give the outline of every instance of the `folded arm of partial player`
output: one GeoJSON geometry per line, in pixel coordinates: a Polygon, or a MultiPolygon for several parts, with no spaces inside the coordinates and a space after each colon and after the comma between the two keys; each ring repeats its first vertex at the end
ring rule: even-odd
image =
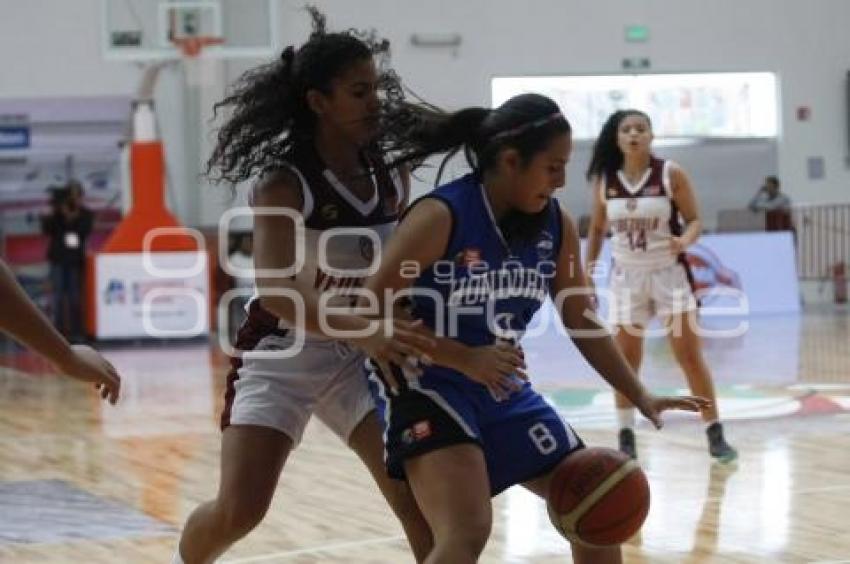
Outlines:
{"type": "Polygon", "coordinates": [[[120,388],[120,378],[112,365],[90,347],[81,345],[70,345],[29,299],[6,264],[0,261],[0,294],[3,304],[0,308],[0,331],[8,334],[23,345],[48,359],[60,372],[78,380],[94,383],[103,398],[114,404],[118,399],[120,388]]]}
{"type": "Polygon", "coordinates": [[[697,200],[690,179],[683,169],[674,163],[670,164],[670,172],[672,199],[685,222],[685,229],[681,236],[671,238],[671,253],[677,256],[697,241],[702,231],[702,225],[697,200]]]}
{"type": "MultiPolygon", "coordinates": [[[[314,288],[298,283],[295,277],[257,275],[256,284],[263,307],[288,324],[313,335],[345,341],[363,350],[376,361],[404,364],[407,357],[425,358],[435,347],[434,338],[416,321],[376,319],[343,311],[331,311],[322,307],[320,294],[314,288]],[[291,290],[300,300],[294,300],[291,296],[281,295],[281,290],[291,290]]],[[[292,218],[282,214],[272,215],[257,214],[254,218],[254,265],[256,271],[284,271],[295,263],[296,242],[295,237],[296,229],[292,218]]],[[[299,180],[289,173],[280,171],[261,181],[254,191],[254,206],[259,207],[301,210],[303,204],[299,180]]]]}
{"type": "MultiPolygon", "coordinates": [[[[452,215],[445,203],[432,197],[418,201],[407,214],[390,239],[384,250],[379,270],[365,282],[364,289],[382,296],[387,289],[397,293],[411,286],[415,279],[404,275],[406,265],[417,264],[419,272],[424,272],[444,256],[452,229],[452,215]]],[[[511,376],[516,375],[523,379],[527,379],[525,362],[521,351],[515,346],[505,342],[498,342],[492,345],[471,347],[449,337],[434,336],[436,347],[428,353],[433,363],[453,369],[486,386],[496,398],[504,398],[521,387],[511,376]]]]}
{"type": "Polygon", "coordinates": [[[580,251],[578,235],[571,218],[563,211],[563,238],[552,289],[553,297],[560,308],[560,314],[565,327],[570,331],[573,341],[586,360],[611,386],[624,395],[658,428],[662,427],[661,412],[671,409],[699,411],[711,404],[706,398],[691,396],[655,396],[642,385],[596,314],[591,304],[588,292],[579,290],[586,287],[586,279],[580,264],[580,251]]]}

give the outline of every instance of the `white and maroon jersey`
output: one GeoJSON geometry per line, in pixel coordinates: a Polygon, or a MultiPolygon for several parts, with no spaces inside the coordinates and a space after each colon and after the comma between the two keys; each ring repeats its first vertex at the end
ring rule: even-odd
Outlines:
{"type": "Polygon", "coordinates": [[[638,183],[632,186],[621,169],[613,178],[603,177],[604,189],[603,197],[606,203],[607,216],[612,235],[612,256],[618,267],[663,268],[674,264],[678,259],[670,251],[670,237],[681,235],[682,231],[678,210],[672,197],[669,169],[672,162],[651,157],[650,165],[638,183]]]}
{"type": "MultiPolygon", "coordinates": [[[[367,202],[359,198],[324,164],[310,142],[293,147],[286,155],[286,167],[300,179],[303,198],[302,216],[305,222],[304,265],[295,275],[296,286],[302,288],[310,287],[321,293],[332,292],[332,296],[327,303],[331,306],[351,305],[357,297],[350,289],[360,287],[367,277],[376,269],[384,243],[396,225],[405,196],[398,169],[390,170],[380,158],[364,157],[364,166],[368,168],[375,189],[367,202]],[[375,263],[373,271],[366,270],[375,263]]],[[[325,340],[307,336],[308,340],[325,340]]]]}

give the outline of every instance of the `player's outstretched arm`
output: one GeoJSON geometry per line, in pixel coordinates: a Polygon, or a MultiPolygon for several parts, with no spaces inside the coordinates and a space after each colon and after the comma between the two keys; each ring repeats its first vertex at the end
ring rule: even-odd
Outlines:
{"type": "Polygon", "coordinates": [[[581,264],[579,242],[575,226],[567,213],[563,212],[563,230],[562,243],[553,284],[553,298],[559,309],[562,320],[580,352],[588,362],[611,386],[624,395],[657,427],[661,427],[660,412],[671,409],[698,411],[709,405],[708,400],[700,397],[683,396],[669,397],[655,396],[644,387],[626,361],[610,334],[598,318],[590,301],[581,264]]]}
{"type": "Polygon", "coordinates": [[[101,393],[102,397],[114,404],[118,399],[120,388],[120,378],[111,364],[90,347],[79,345],[70,345],[58,332],[30,300],[15,279],[13,274],[6,264],[0,261],[0,293],[3,305],[0,309],[0,330],[31,350],[43,356],[56,366],[59,371],[75,379],[94,383],[101,393]]]}

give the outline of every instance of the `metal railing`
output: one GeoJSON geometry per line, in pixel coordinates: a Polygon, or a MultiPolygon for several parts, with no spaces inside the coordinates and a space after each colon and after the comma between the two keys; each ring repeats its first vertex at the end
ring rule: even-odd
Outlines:
{"type": "Polygon", "coordinates": [[[846,270],[850,264],[850,204],[806,205],[795,205],[792,210],[792,222],[795,233],[798,258],[798,272],[801,280],[823,280],[832,277],[838,268],[846,270]]]}

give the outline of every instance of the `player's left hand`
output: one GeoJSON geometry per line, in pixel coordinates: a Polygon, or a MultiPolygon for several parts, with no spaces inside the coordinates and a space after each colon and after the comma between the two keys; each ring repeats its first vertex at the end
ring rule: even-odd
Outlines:
{"type": "Polygon", "coordinates": [[[72,345],[70,354],[67,360],[57,366],[61,372],[75,379],[93,383],[103,399],[108,401],[112,404],[116,403],[120,394],[121,379],[114,367],[105,358],[92,348],[84,345],[72,345]]]}
{"type": "Polygon", "coordinates": [[[668,410],[678,410],[698,412],[711,406],[711,401],[705,398],[698,396],[656,396],[653,394],[648,394],[643,397],[641,401],[636,403],[636,406],[641,413],[654,424],[657,429],[661,429],[663,425],[661,417],[662,412],[668,410]]]}
{"type": "Polygon", "coordinates": [[[674,237],[676,236],[670,238],[670,246],[671,254],[677,256],[685,252],[687,248],[687,246],[680,237],[674,237]]]}
{"type": "Polygon", "coordinates": [[[507,339],[497,339],[494,344],[470,348],[467,355],[462,359],[460,370],[466,377],[486,387],[497,401],[508,399],[512,393],[519,391],[522,387],[521,383],[516,381],[512,376],[516,376],[521,380],[528,381],[528,376],[525,371],[526,365],[522,349],[507,339]]]}

